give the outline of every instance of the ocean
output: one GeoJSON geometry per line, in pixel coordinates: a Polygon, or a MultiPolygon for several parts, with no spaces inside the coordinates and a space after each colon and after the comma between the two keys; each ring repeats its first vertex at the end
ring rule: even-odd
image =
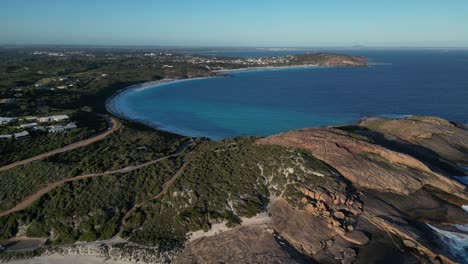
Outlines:
{"type": "MultiPolygon", "coordinates": [[[[429,115],[438,116],[460,123],[468,124],[468,50],[346,50],[340,51],[330,50],[328,51],[369,57],[370,66],[353,68],[319,67],[292,69],[277,69],[231,72],[229,77],[205,78],[157,85],[124,93],[115,98],[114,107],[129,118],[141,120],[165,130],[188,136],[202,136],[217,140],[230,137],[245,136],[264,136],[300,128],[355,123],[361,118],[370,116],[401,117],[408,115],[429,115]]],[[[266,50],[262,51],[204,52],[205,55],[244,57],[271,56],[303,53],[308,51],[275,51],[266,50]]]]}

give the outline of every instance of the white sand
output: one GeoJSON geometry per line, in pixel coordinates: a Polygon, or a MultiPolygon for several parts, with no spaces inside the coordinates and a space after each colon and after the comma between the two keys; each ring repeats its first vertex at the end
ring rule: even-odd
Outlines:
{"type": "MultiPolygon", "coordinates": [[[[225,225],[226,221],[221,223],[213,224],[210,230],[206,232],[202,231],[204,230],[199,230],[190,234],[190,237],[189,242],[190,242],[199,238],[203,237],[207,237],[219,234],[226,231],[230,230],[233,228],[229,228],[225,225]]],[[[264,213],[260,213],[255,216],[251,218],[242,217],[241,219],[242,221],[241,226],[263,225],[267,225],[269,224],[271,220],[267,213],[263,212],[264,213]]]]}

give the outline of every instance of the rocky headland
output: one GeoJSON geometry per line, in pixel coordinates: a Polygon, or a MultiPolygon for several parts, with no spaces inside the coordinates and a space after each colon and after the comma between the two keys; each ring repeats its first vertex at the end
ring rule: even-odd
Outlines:
{"type": "Polygon", "coordinates": [[[466,175],[459,163],[465,164],[468,157],[468,132],[460,125],[436,117],[410,117],[403,119],[368,118],[354,126],[333,127],[293,131],[261,139],[255,143],[262,145],[280,145],[288,148],[305,150],[331,167],[329,173],[320,175],[325,181],[296,184],[296,193],[293,197],[285,195],[271,198],[267,208],[270,222],[259,225],[243,225],[217,235],[201,238],[188,243],[182,254],[175,258],[175,263],[211,263],[219,261],[227,263],[436,263],[466,263],[466,252],[454,252],[448,239],[434,230],[445,230],[459,234],[461,238],[468,238],[468,232],[462,226],[468,224],[468,213],[461,207],[468,204],[468,193],[465,185],[456,180],[448,171],[458,171],[462,175],[466,175]],[[440,162],[431,163],[435,159],[440,162]]]}

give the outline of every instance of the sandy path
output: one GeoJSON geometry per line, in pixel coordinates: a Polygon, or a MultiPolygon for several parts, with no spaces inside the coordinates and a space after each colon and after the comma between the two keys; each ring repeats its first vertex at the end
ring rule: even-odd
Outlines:
{"type": "MultiPolygon", "coordinates": [[[[160,162],[166,159],[179,156],[183,151],[185,149],[191,145],[191,142],[173,154],[163,157],[144,163],[134,166],[129,166],[121,169],[99,173],[95,173],[83,175],[71,178],[66,178],[56,182],[48,184],[47,186],[33,194],[27,197],[22,201],[12,208],[6,211],[0,213],[0,218],[9,214],[23,210],[29,206],[45,194],[49,192],[53,189],[65,183],[88,178],[129,172],[160,162]]],[[[157,195],[162,195],[167,192],[168,189],[172,183],[177,178],[181,171],[186,165],[185,163],[173,177],[167,182],[163,186],[163,190],[157,195]]]]}
{"type": "MultiPolygon", "coordinates": [[[[126,221],[131,214],[133,212],[138,208],[153,200],[159,199],[160,198],[167,193],[169,189],[172,185],[179,177],[183,172],[187,166],[190,162],[189,158],[187,161],[185,161],[179,170],[167,181],[163,184],[163,187],[161,191],[157,194],[144,201],[134,205],[124,216],[122,219],[122,222],[120,226],[119,230],[115,236],[108,240],[109,241],[117,241],[122,239],[120,236],[126,223],[126,221]]],[[[187,156],[191,155],[189,153],[187,156]]]]}
{"type": "Polygon", "coordinates": [[[49,157],[53,155],[65,152],[81,147],[86,146],[95,142],[102,140],[110,134],[118,130],[121,126],[120,122],[113,118],[104,117],[110,126],[106,131],[96,135],[96,136],[80,141],[73,143],[62,148],[57,149],[47,152],[38,155],[24,160],[18,161],[2,167],[0,167],[0,171],[8,170],[17,166],[23,165],[35,161],[49,157]]]}

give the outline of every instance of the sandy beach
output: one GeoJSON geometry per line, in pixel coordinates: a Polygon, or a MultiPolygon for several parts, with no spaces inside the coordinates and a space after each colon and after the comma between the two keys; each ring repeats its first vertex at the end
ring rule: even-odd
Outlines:
{"type": "Polygon", "coordinates": [[[106,101],[106,109],[112,114],[120,118],[127,119],[127,117],[117,110],[115,106],[115,98],[120,95],[127,93],[127,92],[152,86],[160,84],[167,83],[174,81],[173,79],[163,79],[156,81],[152,81],[134,85],[123,88],[119,90],[109,97],[106,101]]]}
{"type": "Polygon", "coordinates": [[[171,79],[160,79],[162,80],[147,82],[130,86],[119,90],[107,99],[105,104],[108,112],[117,117],[125,120],[137,122],[147,126],[155,129],[159,129],[158,127],[151,123],[129,117],[122,112],[117,109],[116,103],[115,99],[119,96],[128,92],[149,87],[156,86],[154,85],[169,83],[177,80],[171,79]]]}
{"type": "Polygon", "coordinates": [[[185,79],[162,79],[160,80],[147,82],[130,86],[119,90],[111,96],[106,100],[106,107],[107,111],[113,115],[122,119],[139,123],[158,130],[163,130],[167,132],[174,133],[173,131],[164,130],[159,126],[153,123],[147,122],[143,120],[134,118],[129,116],[122,112],[118,110],[115,99],[119,96],[132,91],[143,89],[150,87],[154,87],[159,85],[178,82],[182,82],[196,80],[211,78],[228,77],[229,75],[223,73],[253,71],[283,69],[296,69],[307,68],[320,67],[314,64],[315,65],[279,66],[250,67],[234,69],[213,70],[212,72],[216,73],[217,76],[202,77],[198,77],[185,79]]]}
{"type": "MultiPolygon", "coordinates": [[[[223,77],[223,74],[218,76],[210,77],[201,77],[182,79],[163,79],[156,81],[147,82],[130,86],[119,90],[111,96],[106,100],[106,108],[108,112],[117,117],[129,121],[133,121],[158,130],[163,130],[159,126],[149,122],[131,117],[122,112],[117,109],[116,102],[116,98],[124,94],[132,91],[144,89],[149,87],[153,87],[164,84],[197,80],[211,78],[223,77]]],[[[172,131],[166,131],[172,133],[172,131]]]]}

